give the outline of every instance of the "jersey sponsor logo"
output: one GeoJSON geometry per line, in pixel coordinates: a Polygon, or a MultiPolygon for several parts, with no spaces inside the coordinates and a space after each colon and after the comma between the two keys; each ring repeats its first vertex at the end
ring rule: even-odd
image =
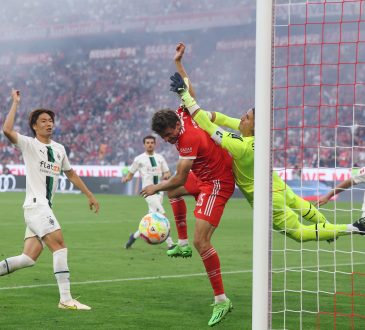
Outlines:
{"type": "Polygon", "coordinates": [[[55,175],[59,175],[61,170],[60,166],[57,164],[45,161],[41,160],[43,161],[40,161],[40,171],[45,173],[48,174],[55,175]]]}
{"type": "Polygon", "coordinates": [[[14,190],[16,186],[16,179],[14,175],[10,174],[1,174],[0,177],[0,192],[5,192],[10,190],[14,190]]]}
{"type": "Polygon", "coordinates": [[[45,154],[45,151],[40,149],[39,151],[43,154],[45,154]]]}
{"type": "Polygon", "coordinates": [[[181,148],[180,150],[180,154],[181,153],[187,154],[192,152],[192,147],[184,147],[186,148],[181,148]]]}

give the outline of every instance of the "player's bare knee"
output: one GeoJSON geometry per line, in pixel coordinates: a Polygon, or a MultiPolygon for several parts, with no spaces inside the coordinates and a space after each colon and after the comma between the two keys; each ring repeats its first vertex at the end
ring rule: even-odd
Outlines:
{"type": "Polygon", "coordinates": [[[209,249],[211,245],[210,242],[200,238],[196,237],[193,242],[194,246],[199,253],[201,253],[209,249]]]}

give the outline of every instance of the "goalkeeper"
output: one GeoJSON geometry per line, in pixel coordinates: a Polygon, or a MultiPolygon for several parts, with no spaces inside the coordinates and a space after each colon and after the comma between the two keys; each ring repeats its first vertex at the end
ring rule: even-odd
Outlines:
{"type": "MultiPolygon", "coordinates": [[[[233,158],[233,170],[235,177],[236,184],[247,199],[251,206],[253,206],[254,176],[254,124],[255,108],[250,109],[239,119],[232,118],[218,112],[209,113],[201,109],[188,91],[188,81],[187,76],[184,80],[179,73],[176,73],[170,78],[172,81],[170,90],[179,94],[184,106],[191,114],[195,122],[211,136],[211,138],[223,148],[230,152],[233,158]],[[226,131],[218,126],[224,126],[241,132],[241,136],[226,131]]],[[[350,234],[351,232],[365,234],[365,218],[361,218],[353,224],[329,224],[323,214],[316,209],[312,204],[296,195],[289,186],[288,187],[275,171],[273,174],[273,225],[274,229],[298,242],[324,240],[331,241],[341,236],[350,234]],[[305,219],[313,223],[312,225],[303,225],[299,220],[298,214],[305,219]]]]}

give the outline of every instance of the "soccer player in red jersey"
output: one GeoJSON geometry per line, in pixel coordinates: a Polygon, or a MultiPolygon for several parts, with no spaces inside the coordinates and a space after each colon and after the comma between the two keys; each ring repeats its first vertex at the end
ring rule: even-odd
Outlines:
{"type": "Polygon", "coordinates": [[[213,313],[208,325],[212,326],[220,322],[232,308],[232,303],[225,295],[221,273],[219,257],[211,242],[211,238],[220,221],[226,203],[232,194],[235,186],[232,170],[232,160],[229,154],[215,143],[206,132],[199,128],[188,113],[181,106],[177,111],[166,109],[161,110],[155,113],[152,119],[152,129],[167,142],[175,145],[179,153],[179,159],[176,170],[176,174],[167,181],[145,187],[141,192],[142,197],[146,197],[161,191],[167,191],[174,214],[179,239],[178,244],[171,247],[166,253],[171,257],[191,257],[192,251],[188,241],[186,219],[186,206],[182,195],[193,195],[196,200],[196,206],[194,212],[196,219],[194,235],[194,245],[201,257],[207,272],[215,297],[213,313]]]}

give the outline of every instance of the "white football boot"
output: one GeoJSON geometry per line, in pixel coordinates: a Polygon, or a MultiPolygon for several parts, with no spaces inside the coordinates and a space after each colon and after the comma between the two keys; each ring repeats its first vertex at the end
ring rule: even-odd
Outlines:
{"type": "Polygon", "coordinates": [[[91,310],[91,307],[81,303],[75,299],[73,299],[71,300],[66,302],[62,302],[60,301],[58,305],[58,308],[62,309],[77,310],[91,310]]]}

